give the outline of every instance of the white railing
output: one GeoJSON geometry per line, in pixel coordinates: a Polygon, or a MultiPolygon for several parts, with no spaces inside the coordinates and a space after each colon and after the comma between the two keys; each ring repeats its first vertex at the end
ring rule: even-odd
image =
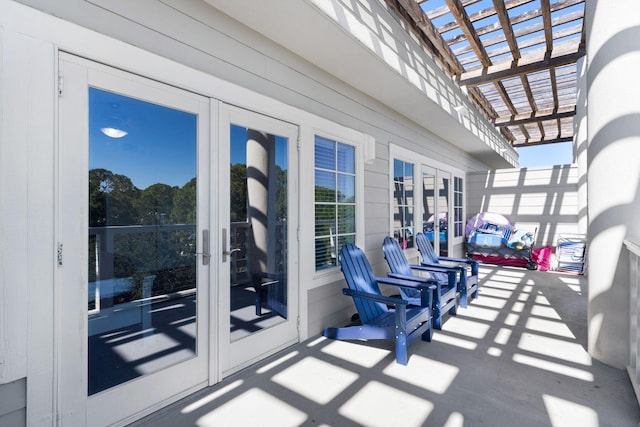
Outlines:
{"type": "Polygon", "coordinates": [[[628,238],[623,242],[629,251],[630,257],[630,343],[630,358],[627,370],[639,404],[640,404],[640,238],[628,238]]]}

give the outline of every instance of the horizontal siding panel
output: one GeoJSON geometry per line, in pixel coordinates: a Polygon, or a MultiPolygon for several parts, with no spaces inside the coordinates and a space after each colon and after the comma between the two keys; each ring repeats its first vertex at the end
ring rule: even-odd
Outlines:
{"type": "Polygon", "coordinates": [[[345,324],[355,312],[355,308],[353,304],[352,299],[342,294],[342,288],[346,286],[343,280],[342,281],[312,289],[308,293],[308,331],[310,336],[322,333],[325,328],[331,326],[339,326],[345,324]]]}
{"type": "Polygon", "coordinates": [[[0,384],[0,425],[13,425],[11,424],[3,424],[2,422],[3,416],[22,410],[26,407],[26,377],[6,384],[0,384]]]}

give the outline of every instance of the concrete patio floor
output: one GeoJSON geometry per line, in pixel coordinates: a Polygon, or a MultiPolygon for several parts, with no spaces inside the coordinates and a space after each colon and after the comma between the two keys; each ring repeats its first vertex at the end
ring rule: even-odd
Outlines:
{"type": "Polygon", "coordinates": [[[453,317],[447,317],[442,331],[436,331],[431,343],[419,341],[409,346],[409,362],[407,366],[396,365],[391,342],[340,342],[316,336],[226,379],[220,384],[200,391],[135,423],[142,426],[386,426],[444,426],[448,427],[557,426],[639,426],[640,411],[626,371],[613,368],[593,360],[586,351],[586,279],[580,276],[550,272],[527,271],[522,269],[484,266],[481,270],[481,297],[453,317]]]}

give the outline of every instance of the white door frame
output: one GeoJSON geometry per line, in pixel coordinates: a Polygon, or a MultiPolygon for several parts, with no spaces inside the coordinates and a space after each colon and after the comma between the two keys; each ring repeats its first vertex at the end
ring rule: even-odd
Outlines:
{"type": "Polygon", "coordinates": [[[280,350],[298,342],[300,338],[299,327],[299,244],[297,236],[299,216],[298,177],[298,159],[297,142],[300,130],[299,126],[262,114],[220,102],[218,128],[218,205],[219,231],[218,246],[219,254],[217,258],[219,291],[218,304],[219,322],[218,336],[219,374],[220,379],[280,350]],[[287,218],[288,242],[288,259],[287,266],[288,286],[287,297],[288,311],[286,321],[232,342],[230,334],[230,264],[223,251],[230,248],[230,234],[229,219],[230,203],[229,190],[230,124],[235,124],[281,136],[288,137],[288,169],[287,192],[288,214],[287,218]],[[227,230],[226,235],[222,233],[222,228],[227,230]]]}
{"type": "MultiPolygon", "coordinates": [[[[156,410],[174,400],[208,384],[209,344],[209,270],[200,254],[197,264],[198,280],[196,357],[87,397],[88,374],[87,263],[86,265],[88,218],[87,202],[88,168],[88,88],[91,86],[198,113],[198,223],[196,233],[199,237],[212,223],[208,200],[210,192],[208,171],[210,166],[209,143],[209,99],[198,95],[74,56],[61,53],[59,66],[65,83],[64,92],[60,100],[60,134],[58,147],[57,218],[59,249],[59,267],[55,286],[56,292],[55,321],[57,334],[55,338],[56,354],[55,396],[60,417],[65,425],[91,425],[94,417],[101,423],[120,424],[156,410]],[[176,388],[158,387],[158,381],[162,384],[172,384],[176,388]]],[[[197,252],[202,253],[202,240],[198,238],[197,252]]]]}

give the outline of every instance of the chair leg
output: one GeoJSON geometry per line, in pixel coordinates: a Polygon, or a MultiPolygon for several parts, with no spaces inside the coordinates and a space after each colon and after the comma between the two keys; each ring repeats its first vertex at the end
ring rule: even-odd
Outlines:
{"type": "Polygon", "coordinates": [[[460,307],[465,308],[467,308],[467,290],[465,285],[464,287],[462,287],[460,294],[460,307]]]}
{"type": "Polygon", "coordinates": [[[439,309],[438,309],[433,318],[434,324],[435,329],[441,330],[442,328],[442,314],[441,314],[439,309]]]}
{"type": "Polygon", "coordinates": [[[433,330],[431,323],[428,328],[422,335],[422,340],[424,341],[431,342],[432,338],[433,330]]]}
{"type": "Polygon", "coordinates": [[[474,288],[473,297],[475,299],[479,298],[479,284],[476,284],[474,288]]]}
{"type": "Polygon", "coordinates": [[[406,333],[400,332],[396,337],[395,344],[396,362],[402,365],[407,365],[408,360],[407,351],[407,340],[406,333]]]}

